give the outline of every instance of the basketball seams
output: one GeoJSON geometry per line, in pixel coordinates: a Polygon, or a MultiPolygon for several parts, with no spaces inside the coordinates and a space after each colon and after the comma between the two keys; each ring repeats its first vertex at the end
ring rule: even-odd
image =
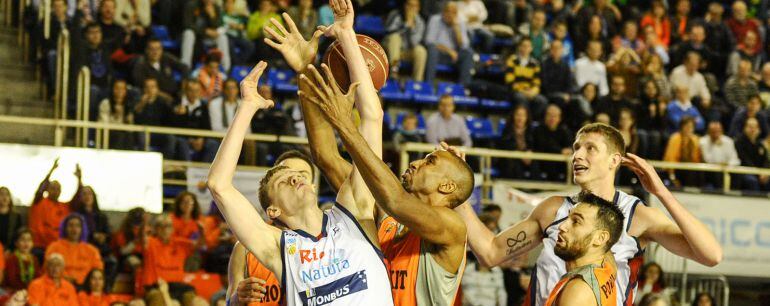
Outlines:
{"type": "MultiPolygon", "coordinates": [[[[380,88],[384,86],[388,76],[388,60],[383,48],[374,40],[367,36],[358,34],[357,39],[359,44],[359,48],[364,56],[365,64],[374,68],[370,72],[375,88],[380,88]],[[364,49],[367,53],[363,53],[364,49]]],[[[342,87],[346,84],[350,84],[349,70],[347,68],[347,60],[341,49],[340,41],[335,41],[328,47],[322,61],[328,65],[342,87]],[[333,67],[344,67],[344,69],[333,69],[333,67]]]]}

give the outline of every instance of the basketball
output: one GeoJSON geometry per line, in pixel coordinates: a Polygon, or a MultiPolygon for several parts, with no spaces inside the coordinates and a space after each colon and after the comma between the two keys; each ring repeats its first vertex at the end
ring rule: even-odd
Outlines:
{"type": "MultiPolygon", "coordinates": [[[[383,87],[388,77],[389,67],[388,59],[384,50],[380,44],[374,39],[365,35],[357,34],[357,38],[363,57],[371,76],[375,89],[378,90],[383,87]]],[[[339,41],[334,41],[327,49],[323,58],[323,63],[327,65],[330,69],[340,87],[343,91],[347,91],[350,84],[350,78],[345,57],[339,41]]]]}

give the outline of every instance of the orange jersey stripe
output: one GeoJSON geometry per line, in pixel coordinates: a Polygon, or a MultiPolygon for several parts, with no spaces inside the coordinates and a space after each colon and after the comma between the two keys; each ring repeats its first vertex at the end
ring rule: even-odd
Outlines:
{"type": "Polygon", "coordinates": [[[246,261],[247,276],[265,280],[266,282],[265,287],[266,289],[265,296],[261,302],[254,302],[247,305],[251,306],[277,306],[281,305],[283,292],[280,287],[280,281],[275,276],[272,271],[268,270],[265,266],[261,264],[255,256],[249,252],[247,252],[246,261]]]}
{"type": "Polygon", "coordinates": [[[617,269],[611,262],[603,262],[601,266],[592,265],[578,268],[574,273],[566,273],[555,286],[547,300],[544,306],[553,306],[561,293],[561,291],[569,281],[579,278],[586,282],[592,287],[594,294],[598,299],[599,306],[613,306],[617,304],[617,287],[616,283],[617,269]],[[596,281],[595,283],[588,279],[592,276],[596,281]],[[584,276],[589,273],[588,277],[584,276]]]}

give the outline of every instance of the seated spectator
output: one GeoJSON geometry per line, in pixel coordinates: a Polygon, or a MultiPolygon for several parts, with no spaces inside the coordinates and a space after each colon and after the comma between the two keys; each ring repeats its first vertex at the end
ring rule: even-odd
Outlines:
{"type": "Polygon", "coordinates": [[[44,266],[47,273],[33,280],[30,284],[28,290],[28,304],[35,306],[60,306],[64,305],[71,306],[79,305],[78,297],[75,288],[69,281],[64,278],[64,272],[66,267],[66,263],[63,255],[58,253],[47,254],[44,266]]]}
{"type": "Polygon", "coordinates": [[[605,113],[597,113],[594,117],[594,122],[597,123],[601,123],[607,125],[611,125],[611,123],[609,115],[605,113]]]}
{"type": "Polygon", "coordinates": [[[233,120],[237,109],[241,102],[238,82],[234,79],[227,79],[224,84],[224,88],[222,96],[217,97],[211,100],[208,107],[212,131],[226,132],[233,120]]]}
{"type": "Polygon", "coordinates": [[[215,50],[208,53],[205,58],[204,65],[197,70],[193,72],[193,76],[197,76],[197,80],[201,86],[201,95],[203,99],[208,100],[218,96],[222,93],[223,84],[227,77],[220,67],[221,56],[222,57],[221,53],[215,50]]]}
{"type": "Polygon", "coordinates": [[[315,33],[317,29],[316,26],[320,25],[318,12],[314,9],[312,0],[299,0],[296,5],[290,7],[287,12],[295,23],[299,31],[303,37],[308,38],[312,37],[315,33]]]}
{"type": "MultiPolygon", "coordinates": [[[[695,118],[688,116],[684,116],[680,122],[680,127],[678,132],[672,134],[666,146],[663,160],[671,162],[679,162],[700,163],[702,160],[699,141],[695,132],[695,118]]],[[[678,187],[685,186],[698,186],[700,182],[699,174],[692,171],[683,171],[668,169],[668,178],[678,187]]]]}
{"type": "Polygon", "coordinates": [[[660,265],[654,262],[650,262],[643,266],[639,275],[639,282],[635,305],[643,300],[643,297],[650,293],[662,293],[666,286],[664,277],[664,273],[660,265]]]}
{"type": "MultiPolygon", "coordinates": [[[[768,150],[763,146],[759,137],[760,131],[759,124],[756,118],[748,118],[745,123],[742,136],[741,134],[735,141],[735,146],[742,166],[751,167],[766,168],[770,167],[770,163],[768,155],[768,150]]],[[[741,189],[751,191],[757,191],[770,189],[770,176],[764,175],[743,175],[741,189]]]]}
{"type": "MultiPolygon", "coordinates": [[[[752,70],[750,61],[744,58],[740,60],[737,71],[733,76],[728,79],[724,86],[724,90],[725,98],[729,105],[734,109],[741,107],[746,105],[750,97],[757,95],[759,94],[757,83],[752,78],[752,70]]],[[[760,106],[761,104],[761,98],[760,100],[760,106]]]]}
{"type": "Polygon", "coordinates": [[[670,301],[669,303],[670,298],[662,294],[652,293],[648,293],[643,295],[639,295],[641,298],[639,302],[635,305],[642,306],[670,306],[670,301]]]}
{"type": "Polygon", "coordinates": [[[729,27],[723,21],[724,8],[722,4],[716,1],[711,1],[708,6],[708,10],[704,18],[700,21],[704,26],[706,34],[705,43],[709,46],[716,52],[716,56],[708,68],[710,72],[714,73],[717,79],[721,81],[725,79],[725,75],[728,57],[735,47],[735,41],[732,33],[729,27]]]}
{"type": "Polygon", "coordinates": [[[562,21],[554,23],[552,32],[553,40],[554,41],[558,40],[562,42],[563,50],[563,59],[568,63],[570,68],[574,68],[575,64],[575,49],[574,44],[568,33],[567,24],[562,21]]]}
{"type": "Polygon", "coordinates": [[[183,282],[184,276],[184,266],[186,261],[192,254],[195,248],[194,244],[187,238],[172,237],[174,230],[173,223],[170,217],[164,214],[155,218],[155,236],[147,237],[144,249],[144,260],[141,280],[146,287],[146,299],[149,305],[164,305],[163,296],[157,285],[162,281],[168,282],[170,296],[181,302],[182,305],[190,305],[196,296],[194,288],[183,282]]]}
{"type": "Polygon", "coordinates": [[[392,72],[397,72],[402,59],[412,62],[412,73],[411,77],[416,81],[422,81],[424,76],[427,57],[427,50],[420,44],[423,40],[426,26],[425,22],[419,14],[420,4],[420,0],[406,0],[402,10],[394,10],[389,13],[385,22],[385,26],[388,33],[383,40],[383,46],[386,51],[392,72]]]}
{"type": "Polygon", "coordinates": [[[709,293],[705,292],[701,292],[697,294],[696,295],[692,302],[692,306],[712,306],[716,305],[716,303],[714,297],[709,293]]]}
{"type": "Polygon", "coordinates": [[[690,15],[691,11],[691,5],[690,0],[677,0],[676,2],[674,16],[670,17],[672,31],[671,32],[671,39],[672,45],[692,38],[688,36],[688,30],[695,26],[691,21],[690,15]]]}
{"type": "Polygon", "coordinates": [[[611,46],[609,37],[605,27],[606,25],[602,19],[602,17],[598,15],[591,15],[585,24],[581,23],[579,27],[585,28],[583,29],[578,28],[575,32],[576,36],[576,52],[579,54],[583,54],[587,53],[591,41],[596,41],[600,44],[602,52],[601,61],[607,60],[603,57],[611,53],[611,46]]]}
{"type": "Polygon", "coordinates": [[[763,64],[760,73],[760,79],[758,84],[758,88],[759,94],[762,99],[763,108],[770,108],[770,62],[766,62],[768,63],[763,64]]]}
{"type": "MultiPolygon", "coordinates": [[[[521,151],[532,152],[534,148],[533,130],[531,126],[529,111],[524,105],[517,105],[508,117],[506,126],[502,132],[502,136],[499,140],[496,148],[504,150],[521,151]]],[[[528,159],[499,159],[499,168],[503,177],[510,178],[532,178],[538,174],[536,162],[528,159]]]]}
{"type": "Polygon", "coordinates": [[[562,40],[553,40],[550,45],[550,49],[542,64],[541,75],[540,79],[549,80],[546,82],[541,82],[541,87],[540,92],[544,93],[550,102],[563,106],[567,104],[571,99],[571,94],[574,81],[571,69],[569,64],[563,55],[564,48],[562,40]]]}
{"type": "Polygon", "coordinates": [[[248,11],[238,7],[238,0],[224,0],[222,17],[223,21],[223,26],[226,30],[226,34],[228,39],[229,45],[230,57],[233,65],[246,65],[251,63],[254,58],[254,43],[246,38],[246,26],[248,19],[248,11]],[[235,52],[239,49],[239,53],[235,52]]]}
{"type": "Polygon", "coordinates": [[[529,30],[525,35],[530,38],[532,46],[531,56],[536,59],[540,60],[545,57],[546,52],[550,47],[551,38],[545,29],[546,25],[546,14],[544,10],[538,9],[533,12],[529,30]]]}
{"type": "Polygon", "coordinates": [[[143,252],[144,245],[143,241],[146,234],[150,229],[147,221],[149,216],[141,206],[128,211],[127,215],[123,220],[118,231],[114,232],[111,243],[114,252],[118,257],[121,269],[130,271],[141,265],[141,259],[143,252]]]}
{"type": "Polygon", "coordinates": [[[46,250],[46,256],[56,253],[62,254],[67,264],[64,270],[64,277],[78,286],[82,286],[87,275],[92,269],[104,269],[104,265],[98,249],[87,243],[88,235],[88,230],[81,215],[74,213],[66,217],[62,222],[63,229],[61,231],[61,235],[60,239],[50,244],[46,250]]]}
{"type": "Polygon", "coordinates": [[[577,86],[582,87],[587,83],[592,83],[597,85],[599,90],[598,92],[601,97],[609,93],[606,66],[600,59],[602,55],[602,47],[600,41],[592,41],[588,43],[586,55],[578,59],[575,64],[575,75],[577,86]]]}
{"type": "MultiPolygon", "coordinates": [[[[83,30],[77,29],[71,32],[71,65],[70,70],[71,74],[70,78],[74,80],[80,72],[83,67],[88,67],[90,71],[91,93],[91,109],[96,109],[97,103],[107,95],[114,75],[111,61],[112,47],[103,41],[102,29],[98,23],[88,23],[83,30]]],[[[93,114],[89,120],[94,120],[97,116],[97,112],[92,112],[93,114]]]]}
{"type": "MultiPolygon", "coordinates": [[[[28,223],[33,236],[34,246],[42,252],[51,243],[59,238],[59,230],[61,222],[70,213],[70,208],[67,204],[58,201],[61,193],[61,186],[58,180],[50,180],[51,175],[58,166],[58,157],[54,162],[52,167],[37,189],[32,205],[29,210],[29,218],[28,223]]],[[[74,173],[78,179],[78,185],[81,184],[80,170],[74,173]]]]}
{"type": "Polygon", "coordinates": [[[187,191],[183,191],[176,196],[174,203],[174,211],[171,217],[174,231],[172,237],[188,239],[192,241],[198,240],[201,236],[200,219],[200,206],[195,195],[187,191]]]}
{"type": "Polygon", "coordinates": [[[570,130],[578,130],[585,124],[590,122],[594,116],[594,109],[598,99],[598,88],[596,84],[591,83],[587,83],[582,86],[579,93],[570,103],[565,106],[565,111],[572,115],[565,119],[565,123],[570,130]]]}
{"type": "Polygon", "coordinates": [[[129,44],[132,38],[126,34],[126,28],[116,23],[116,4],[115,0],[100,0],[99,14],[97,23],[100,25],[103,38],[102,39],[105,46],[111,50],[117,50],[124,46],[128,40],[129,44]]]}
{"type": "Polygon", "coordinates": [[[484,22],[486,21],[488,14],[485,4],[480,0],[461,0],[456,2],[458,17],[465,22],[467,29],[471,35],[471,40],[480,40],[480,52],[490,53],[493,51],[494,43],[494,35],[491,31],[484,27],[484,22]]]}
{"type": "Polygon", "coordinates": [[[459,145],[471,148],[472,144],[470,133],[464,119],[460,116],[454,113],[455,109],[453,98],[448,95],[444,95],[439,99],[438,112],[431,115],[426,122],[426,141],[429,143],[438,144],[443,141],[451,145],[459,145]]]}
{"type": "Polygon", "coordinates": [[[83,290],[78,293],[78,299],[81,305],[92,305],[96,306],[109,305],[119,301],[115,296],[106,292],[105,285],[105,274],[103,270],[99,269],[93,269],[88,274],[83,285],[83,290]]]}
{"type": "Polygon", "coordinates": [[[115,23],[124,28],[127,33],[131,36],[132,46],[128,46],[131,52],[136,51],[141,52],[140,46],[144,46],[146,39],[151,35],[148,33],[151,22],[151,0],[115,0],[115,23]]]}
{"type": "MultiPolygon", "coordinates": [[[[461,285],[462,287],[463,305],[507,305],[507,295],[503,280],[503,273],[500,267],[496,267],[488,268],[474,260],[469,259],[466,265],[461,285]]],[[[490,216],[482,214],[478,217],[491,231],[496,229],[494,220],[490,216]]]]}
{"type": "Polygon", "coordinates": [[[642,28],[649,26],[653,27],[660,43],[667,47],[670,45],[671,39],[671,23],[667,14],[664,2],[660,0],[656,0],[652,2],[650,11],[641,19],[640,24],[642,28]]]}
{"type": "Polygon", "coordinates": [[[749,30],[746,34],[742,42],[738,44],[736,50],[731,53],[728,59],[727,74],[729,76],[735,75],[738,71],[740,62],[744,60],[748,61],[750,66],[750,71],[755,71],[759,70],[761,63],[766,60],[761,48],[757,48],[759,43],[759,34],[749,30]]]}
{"type": "Polygon", "coordinates": [[[654,80],[650,79],[643,83],[641,96],[639,102],[636,106],[636,117],[637,127],[647,135],[648,141],[646,157],[655,160],[660,159],[661,155],[660,147],[662,144],[662,133],[665,129],[666,123],[666,113],[667,105],[654,80]]]}
{"type": "MultiPolygon", "coordinates": [[[[169,126],[170,122],[171,110],[170,101],[165,99],[160,93],[157,80],[153,78],[149,77],[143,81],[143,91],[140,99],[134,109],[135,119],[135,123],[140,125],[161,126],[169,126]]],[[[159,147],[165,159],[174,159],[176,150],[176,139],[173,135],[159,134],[151,134],[150,146],[159,147]]],[[[137,147],[144,147],[145,143],[144,134],[140,133],[137,138],[137,147]]]]}
{"type": "Polygon", "coordinates": [[[642,52],[646,46],[643,39],[638,35],[639,28],[636,22],[631,20],[627,20],[623,25],[623,31],[621,35],[616,36],[613,40],[613,51],[615,52],[622,48],[627,48],[632,50],[636,52],[642,52]]]}
{"type": "Polygon", "coordinates": [[[705,126],[705,122],[698,109],[694,106],[690,100],[689,91],[685,85],[681,84],[677,84],[674,89],[675,93],[675,99],[668,104],[666,113],[667,119],[667,134],[672,134],[677,127],[681,128],[681,122],[685,116],[688,116],[694,120],[695,127],[695,131],[702,131],[705,126]]]}
{"type": "Polygon", "coordinates": [[[710,109],[711,103],[711,94],[707,85],[704,77],[698,70],[701,63],[701,59],[699,53],[691,52],[686,55],[684,63],[673,69],[669,79],[672,84],[679,84],[685,86],[688,90],[689,97],[698,100],[694,103],[701,109],[710,109]]]}
{"type": "Polygon", "coordinates": [[[214,45],[222,54],[222,66],[228,71],[230,66],[229,42],[225,31],[218,29],[223,28],[221,8],[215,4],[213,0],[199,0],[195,1],[190,1],[185,4],[182,16],[182,23],[184,27],[183,37],[182,35],[181,58],[182,62],[189,67],[192,67],[194,53],[198,50],[202,50],[202,45],[214,45]]]}
{"type": "MultiPolygon", "coordinates": [[[[743,1],[739,0],[732,3],[732,18],[727,19],[725,22],[728,27],[731,31],[736,42],[743,42],[745,37],[749,32],[759,33],[762,29],[762,23],[756,19],[749,16],[748,13],[746,3],[743,1]]],[[[757,49],[761,49],[763,44],[761,42],[755,46],[757,49]]]]}
{"type": "Polygon", "coordinates": [[[466,25],[464,21],[458,17],[457,2],[448,2],[444,7],[442,14],[438,14],[431,16],[427,26],[425,37],[425,42],[428,53],[425,77],[425,81],[432,82],[435,80],[437,65],[441,63],[448,64],[455,66],[459,74],[458,81],[465,86],[471,82],[471,70],[473,67],[473,52],[471,48],[466,25]]]}
{"type": "Polygon", "coordinates": [[[263,58],[272,59],[278,57],[277,56],[273,49],[264,43],[263,40],[265,38],[266,28],[270,28],[271,30],[275,30],[275,26],[271,24],[270,20],[274,19],[283,25],[283,20],[277,12],[277,9],[272,1],[268,0],[262,0],[258,2],[259,4],[259,9],[253,12],[249,17],[246,29],[246,37],[251,41],[255,42],[255,54],[262,55],[263,58]]]}
{"type": "Polygon", "coordinates": [[[644,149],[646,146],[645,139],[639,139],[642,138],[636,126],[636,123],[633,111],[629,108],[620,108],[619,115],[617,124],[617,128],[623,137],[625,145],[625,152],[634,154],[638,156],[646,156],[644,149]]]}
{"type": "MultiPolygon", "coordinates": [[[[534,142],[533,146],[534,152],[551,153],[566,155],[572,155],[572,145],[573,141],[571,132],[561,124],[562,112],[560,108],[554,104],[550,104],[546,109],[544,119],[542,124],[534,128],[533,133],[534,142]]],[[[564,179],[565,171],[564,164],[559,162],[542,162],[540,165],[541,175],[544,179],[560,181],[564,179]]]]}
{"type": "Polygon", "coordinates": [[[32,253],[33,243],[32,234],[28,228],[20,228],[15,234],[12,246],[14,248],[5,255],[5,264],[6,264],[2,286],[5,289],[11,292],[25,289],[35,278],[39,277],[42,273],[38,259],[32,253]]]}
{"type": "Polygon", "coordinates": [[[633,109],[635,105],[626,95],[626,89],[625,78],[619,75],[614,75],[611,79],[610,94],[599,98],[599,99],[594,106],[595,112],[600,112],[607,113],[610,117],[611,122],[613,126],[618,126],[618,122],[621,109],[633,109]]]}
{"type": "Polygon", "coordinates": [[[109,242],[112,231],[106,214],[99,209],[98,199],[91,186],[79,186],[77,191],[70,206],[72,212],[80,214],[85,222],[86,231],[89,235],[88,242],[95,246],[100,252],[101,256],[108,256],[110,252],[109,242]]]}
{"type": "MultiPolygon", "coordinates": [[[[134,119],[133,104],[129,99],[125,80],[120,79],[113,81],[112,92],[108,98],[103,99],[99,105],[98,121],[101,122],[115,124],[134,124],[134,119]]],[[[135,143],[132,133],[124,131],[111,130],[109,136],[110,149],[117,149],[128,150],[133,149],[135,143]]]]}
{"type": "Polygon", "coordinates": [[[648,24],[648,26],[642,27],[644,43],[646,48],[638,52],[641,58],[646,58],[650,56],[658,56],[663,64],[663,65],[667,65],[670,63],[671,59],[668,52],[668,47],[661,43],[653,26],[648,24]]]}
{"type": "Polygon", "coordinates": [[[544,96],[540,94],[540,65],[539,61],[531,56],[532,52],[532,41],[527,37],[523,37],[519,42],[516,54],[509,57],[506,61],[505,83],[509,86],[512,93],[513,102],[517,105],[526,105],[535,116],[541,115],[547,105],[548,101],[544,96]]]}
{"type": "Polygon", "coordinates": [[[183,128],[209,130],[211,129],[210,122],[210,118],[208,112],[207,102],[202,96],[202,84],[197,78],[190,78],[185,81],[184,93],[177,104],[173,108],[170,120],[171,124],[176,127],[183,128]]]}
{"type": "Polygon", "coordinates": [[[625,48],[621,48],[611,56],[607,63],[606,69],[610,75],[622,77],[626,86],[625,97],[632,99],[638,97],[639,81],[642,75],[642,62],[638,55],[631,49],[625,48]]]}
{"type": "Polygon", "coordinates": [[[416,115],[412,113],[408,113],[403,119],[400,126],[397,129],[393,136],[393,143],[395,151],[401,152],[400,146],[404,143],[410,142],[425,143],[425,136],[421,135],[418,129],[418,119],[416,115]]]}
{"type": "Polygon", "coordinates": [[[681,42],[672,49],[672,60],[671,62],[673,66],[677,66],[683,63],[686,57],[687,53],[692,52],[698,53],[703,61],[704,61],[707,68],[711,68],[710,64],[716,60],[717,54],[710,46],[706,44],[706,34],[704,26],[696,23],[691,26],[688,39],[681,42]]]}
{"type": "MultiPolygon", "coordinates": [[[[700,145],[703,156],[703,161],[707,163],[728,166],[736,166],[740,165],[740,161],[738,157],[733,140],[724,134],[722,125],[720,121],[711,121],[708,126],[707,135],[700,138],[700,145]]],[[[722,187],[722,173],[706,173],[707,179],[705,180],[707,185],[716,188],[722,187]]]]}
{"type": "Polygon", "coordinates": [[[733,117],[730,126],[729,133],[730,137],[736,138],[743,132],[745,124],[748,118],[755,118],[759,124],[760,132],[759,138],[764,138],[770,131],[770,124],[767,113],[761,109],[761,98],[757,95],[753,95],[748,98],[747,104],[743,107],[739,108],[733,117]]]}
{"type": "Polygon", "coordinates": [[[147,79],[151,78],[155,80],[159,89],[158,94],[170,102],[179,90],[179,84],[174,78],[174,72],[178,73],[182,76],[188,75],[189,71],[189,67],[181,62],[174,56],[165,52],[161,41],[155,38],[152,38],[148,40],[145,50],[145,54],[138,57],[133,67],[131,75],[131,84],[135,86],[139,86],[143,87],[147,79]]]}
{"type": "MultiPolygon", "coordinates": [[[[49,91],[54,91],[57,71],[57,58],[58,36],[65,30],[70,31],[75,29],[74,23],[71,18],[67,15],[67,3],[63,0],[52,0],[50,6],[50,26],[48,38],[43,37],[41,42],[43,55],[44,53],[47,81],[47,87],[49,91]]],[[[37,35],[42,36],[42,29],[38,29],[37,35]]]]}
{"type": "Polygon", "coordinates": [[[665,74],[664,65],[659,56],[655,55],[649,55],[643,63],[643,74],[639,83],[644,84],[648,81],[653,81],[656,85],[659,96],[664,103],[670,101],[672,94],[672,87],[667,75],[665,74]]]}
{"type": "Polygon", "coordinates": [[[0,244],[7,246],[13,245],[14,237],[19,229],[20,229],[26,224],[20,213],[15,209],[12,196],[10,190],[6,187],[2,186],[0,189],[0,234],[0,244]]]}
{"type": "Polygon", "coordinates": [[[232,233],[228,225],[216,206],[212,201],[208,215],[202,218],[202,231],[204,235],[206,251],[204,263],[204,267],[205,271],[222,275],[227,273],[227,268],[230,257],[237,239],[232,233]]]}

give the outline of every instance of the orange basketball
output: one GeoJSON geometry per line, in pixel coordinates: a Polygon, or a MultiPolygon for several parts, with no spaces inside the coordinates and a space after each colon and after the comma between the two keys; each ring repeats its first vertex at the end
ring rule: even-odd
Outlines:
{"type": "MultiPolygon", "coordinates": [[[[389,65],[386,53],[380,44],[374,39],[365,35],[357,34],[358,43],[365,62],[370,73],[375,89],[379,90],[385,84],[388,77],[389,65]]],[[[323,58],[323,61],[330,69],[341,89],[346,92],[349,87],[350,79],[346,59],[344,55],[339,41],[334,41],[327,49],[323,58]]]]}

